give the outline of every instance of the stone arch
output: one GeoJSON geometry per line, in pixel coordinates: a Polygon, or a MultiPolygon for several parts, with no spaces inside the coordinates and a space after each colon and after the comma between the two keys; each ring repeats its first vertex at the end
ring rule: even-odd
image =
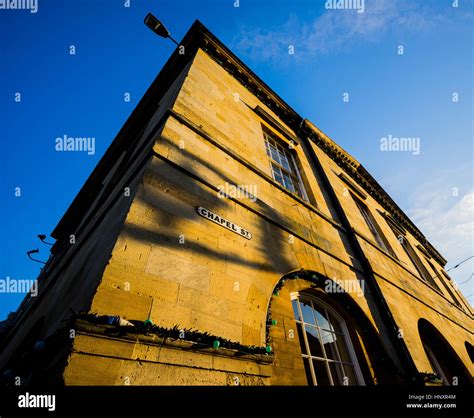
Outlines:
{"type": "Polygon", "coordinates": [[[472,384],[472,378],[461,360],[454,350],[442,334],[430,322],[423,318],[418,319],[418,328],[420,339],[426,355],[436,375],[443,379],[443,383],[448,385],[457,384],[472,384]]]}
{"type": "Polygon", "coordinates": [[[326,284],[331,283],[337,288],[337,282],[323,274],[310,270],[301,269],[287,273],[277,282],[269,299],[266,322],[267,326],[266,340],[268,345],[272,344],[270,332],[272,325],[272,306],[279,296],[279,292],[286,287],[303,292],[315,293],[321,300],[332,307],[344,320],[348,326],[364,379],[367,385],[378,383],[397,383],[400,378],[398,371],[383,345],[378,331],[362,309],[352,296],[339,287],[340,291],[329,294],[325,292],[326,284]]]}

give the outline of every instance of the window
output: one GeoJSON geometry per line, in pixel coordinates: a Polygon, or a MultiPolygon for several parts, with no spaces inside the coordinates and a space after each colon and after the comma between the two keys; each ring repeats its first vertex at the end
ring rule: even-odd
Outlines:
{"type": "Polygon", "coordinates": [[[447,292],[451,297],[454,302],[458,307],[462,309],[462,306],[459,301],[455,296],[453,291],[450,289],[448,284],[441,278],[440,280],[443,286],[447,292]]]}
{"type": "Polygon", "coordinates": [[[424,345],[424,348],[429,361],[431,366],[432,366],[433,370],[438,377],[442,379],[444,385],[449,385],[449,380],[446,375],[436,356],[428,345],[424,345]]]}
{"type": "Polygon", "coordinates": [[[370,212],[368,208],[364,203],[354,196],[353,198],[359,209],[370,231],[378,246],[384,250],[392,256],[392,257],[397,258],[393,250],[384,236],[374,217],[370,212]]]}
{"type": "Polygon", "coordinates": [[[442,334],[430,323],[424,319],[418,319],[418,329],[421,341],[428,360],[435,374],[439,377],[443,379],[443,385],[472,385],[472,377],[461,359],[442,334]]]}
{"type": "Polygon", "coordinates": [[[291,296],[297,326],[297,330],[302,350],[302,356],[309,385],[363,385],[364,383],[355,355],[346,324],[342,318],[331,308],[323,302],[310,296],[301,296],[295,293],[291,296]]]}
{"type": "Polygon", "coordinates": [[[354,184],[344,172],[339,172],[338,176],[346,185],[350,187],[352,192],[354,192],[361,198],[365,200],[367,196],[359,187],[354,184]]]}
{"type": "MultiPolygon", "coordinates": [[[[450,288],[448,284],[444,279],[443,277],[439,276],[439,280],[447,292],[451,297],[455,304],[460,308],[462,308],[462,306],[452,290],[450,288]]],[[[434,267],[432,263],[428,260],[427,261],[428,263],[433,270],[438,274],[438,272],[434,267]]],[[[445,271],[442,272],[445,274],[447,274],[443,272],[445,271]]]]}
{"type": "Polygon", "coordinates": [[[270,159],[270,164],[273,178],[276,181],[286,189],[291,192],[296,194],[304,200],[308,200],[294,157],[280,142],[271,132],[265,129],[263,131],[267,154],[270,159]]]}
{"type": "MultiPolygon", "coordinates": [[[[439,292],[442,293],[440,289],[436,283],[434,279],[428,271],[419,257],[416,253],[414,249],[409,242],[405,235],[399,234],[397,238],[418,272],[421,278],[427,283],[434,288],[439,292]]],[[[394,232],[397,236],[395,229],[394,232]]]]}

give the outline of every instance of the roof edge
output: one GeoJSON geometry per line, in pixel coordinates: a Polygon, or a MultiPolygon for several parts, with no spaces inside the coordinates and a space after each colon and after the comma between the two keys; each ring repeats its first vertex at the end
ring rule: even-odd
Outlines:
{"type": "Polygon", "coordinates": [[[303,118],[281,98],[227,47],[202,24],[199,20],[195,20],[179,44],[185,46],[186,54],[181,55],[176,48],[129,117],[87,180],[52,233],[52,237],[60,239],[65,233],[69,234],[78,222],[77,218],[86,210],[91,197],[100,189],[101,180],[105,177],[108,168],[126,147],[130,137],[138,134],[141,126],[149,120],[155,111],[152,104],[157,102],[165,93],[175,78],[177,69],[182,69],[192,59],[199,48],[210,54],[222,67],[246,87],[276,114],[296,133],[304,126],[310,137],[324,152],[340,166],[362,187],[371,195],[420,241],[427,249],[431,256],[444,266],[447,262],[441,255],[427,240],[421,232],[378,183],[356,159],[331,139],[309,120],[303,118]]]}

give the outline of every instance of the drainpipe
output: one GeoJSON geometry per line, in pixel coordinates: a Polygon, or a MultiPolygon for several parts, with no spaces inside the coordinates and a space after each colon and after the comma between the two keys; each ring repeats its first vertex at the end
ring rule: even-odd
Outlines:
{"type": "Polygon", "coordinates": [[[338,215],[342,226],[347,232],[347,237],[356,257],[359,261],[370,288],[371,292],[375,297],[375,301],[382,319],[389,332],[389,337],[401,363],[403,371],[411,382],[416,382],[418,371],[403,338],[398,337],[399,329],[382,292],[376,280],[373,269],[365,255],[359,242],[353,230],[342,206],[338,199],[326,174],[308,138],[310,133],[305,125],[306,119],[302,119],[299,129],[298,135],[306,145],[311,159],[322,182],[327,192],[334,209],[338,215]],[[303,129],[304,136],[299,135],[303,129]]]}

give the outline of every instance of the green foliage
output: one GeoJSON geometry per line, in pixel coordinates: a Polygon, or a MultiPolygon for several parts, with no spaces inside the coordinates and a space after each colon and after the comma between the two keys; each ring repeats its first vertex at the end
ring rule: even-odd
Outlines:
{"type": "MultiPolygon", "coordinates": [[[[172,329],[154,325],[151,321],[129,320],[135,326],[121,326],[115,325],[114,329],[124,334],[139,334],[148,335],[152,334],[166,339],[187,341],[197,343],[204,347],[212,347],[216,348],[214,342],[219,341],[219,348],[224,348],[236,350],[244,354],[268,354],[266,347],[249,346],[213,335],[207,332],[201,332],[196,330],[183,328],[178,325],[174,325],[172,329]],[[182,334],[185,338],[181,338],[182,334]]],[[[79,314],[77,318],[93,323],[108,323],[108,316],[98,316],[94,314],[79,314]]]]}

